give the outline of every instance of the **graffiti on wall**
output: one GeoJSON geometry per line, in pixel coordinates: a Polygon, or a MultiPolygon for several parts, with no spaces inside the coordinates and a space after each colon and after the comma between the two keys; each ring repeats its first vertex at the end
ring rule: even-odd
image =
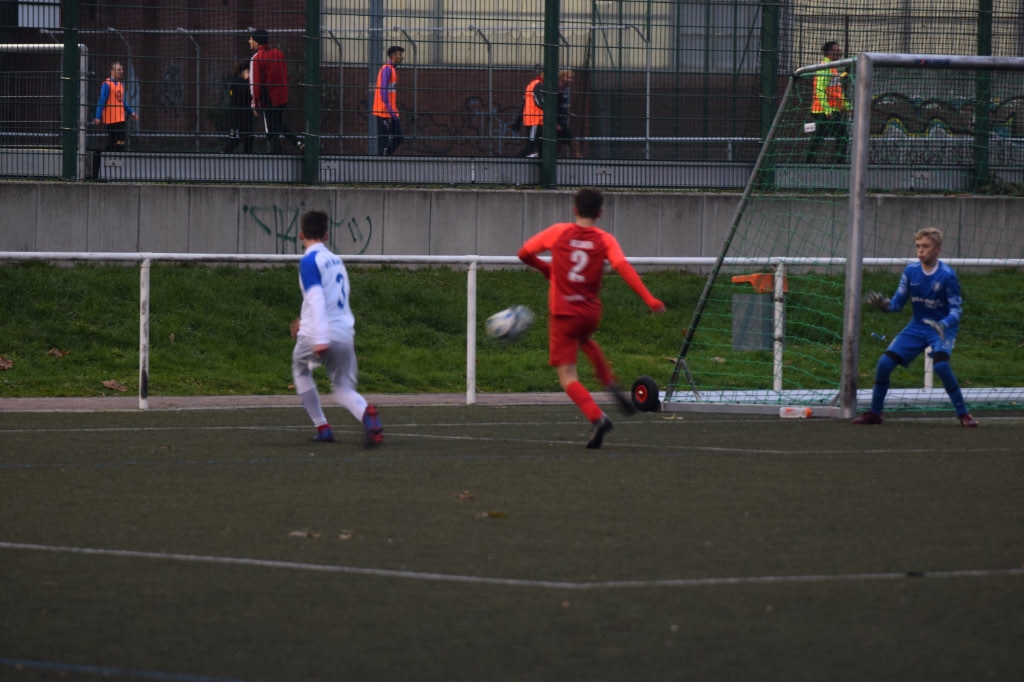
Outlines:
{"type": "Polygon", "coordinates": [[[160,106],[177,116],[181,115],[184,104],[184,80],[181,65],[175,61],[171,61],[166,65],[161,77],[160,88],[160,106]]]}
{"type": "MultiPolygon", "coordinates": [[[[871,148],[872,162],[893,164],[926,165],[944,164],[969,166],[974,162],[975,136],[979,113],[974,100],[936,99],[915,99],[900,93],[884,93],[873,98],[871,120],[872,143],[871,148]]],[[[1024,162],[1024,145],[1020,142],[1024,133],[1024,97],[1015,97],[996,101],[988,110],[989,130],[989,159],[991,163],[1001,165],[1018,165],[1024,162]]]]}
{"type": "Polygon", "coordinates": [[[406,134],[415,131],[414,147],[418,153],[433,155],[467,155],[504,156],[519,149],[521,142],[515,139],[518,133],[512,130],[512,124],[518,117],[523,105],[519,104],[503,107],[496,103],[488,107],[481,96],[472,95],[465,98],[463,111],[419,113],[409,112],[399,105],[403,118],[403,129],[406,134]]]}
{"type": "Polygon", "coordinates": [[[517,134],[511,130],[512,123],[518,117],[521,106],[517,104],[503,109],[494,105],[488,110],[478,95],[466,96],[464,112],[436,112],[408,116],[417,133],[417,151],[422,153],[443,156],[458,154],[460,149],[465,150],[464,154],[488,156],[505,156],[510,137],[517,134]]]}
{"type": "MultiPolygon", "coordinates": [[[[274,238],[274,254],[296,254],[302,252],[302,246],[298,236],[301,214],[307,210],[304,203],[297,206],[281,206],[276,204],[243,206],[245,224],[243,228],[247,231],[252,230],[274,238]]],[[[336,253],[344,255],[356,255],[364,253],[368,247],[373,230],[373,223],[370,216],[360,218],[346,214],[334,215],[329,211],[329,229],[328,246],[336,253]]]]}

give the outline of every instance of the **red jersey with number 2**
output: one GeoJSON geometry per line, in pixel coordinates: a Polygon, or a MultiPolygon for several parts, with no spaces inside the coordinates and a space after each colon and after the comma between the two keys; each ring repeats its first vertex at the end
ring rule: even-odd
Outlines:
{"type": "Polygon", "coordinates": [[[570,223],[556,223],[530,238],[523,244],[522,250],[534,255],[549,250],[551,254],[551,271],[549,293],[549,312],[555,316],[586,316],[600,313],[602,305],[599,297],[606,259],[615,268],[626,260],[623,251],[614,236],[597,227],[585,227],[570,223]]]}

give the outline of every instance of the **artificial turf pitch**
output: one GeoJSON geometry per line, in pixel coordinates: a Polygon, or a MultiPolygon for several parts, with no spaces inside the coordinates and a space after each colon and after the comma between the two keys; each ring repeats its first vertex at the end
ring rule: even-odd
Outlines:
{"type": "Polygon", "coordinates": [[[0,613],[0,680],[165,680],[173,682],[392,680],[703,680],[1021,680],[1024,669],[1024,420],[1017,414],[981,414],[979,429],[961,429],[950,412],[889,418],[881,427],[856,427],[837,420],[665,413],[618,417],[601,451],[583,449],[589,427],[572,406],[382,407],[387,443],[377,450],[362,450],[358,424],[338,408],[328,409],[338,443],[316,445],[302,409],[208,410],[136,412],[0,413],[0,613]]]}

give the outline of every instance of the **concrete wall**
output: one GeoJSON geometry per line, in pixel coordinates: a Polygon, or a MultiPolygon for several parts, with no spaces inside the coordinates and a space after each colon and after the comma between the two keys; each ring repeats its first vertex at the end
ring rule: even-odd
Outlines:
{"type": "MultiPolygon", "coordinates": [[[[342,254],[513,256],[526,238],[553,222],[571,220],[571,191],[424,189],[369,189],[199,185],[97,184],[0,182],[0,251],[53,251],[289,254],[301,250],[297,240],[299,216],[308,209],[325,209],[332,216],[334,249],[342,254]]],[[[737,193],[646,193],[608,192],[601,226],[614,233],[629,256],[693,257],[718,255],[740,197],[737,193]]],[[[880,195],[869,197],[866,222],[900,226],[886,243],[907,243],[903,253],[880,253],[881,244],[865,243],[865,256],[910,256],[913,231],[932,223],[944,226],[947,238],[943,256],[956,257],[960,242],[983,242],[992,252],[964,254],[974,257],[1022,257],[1019,238],[1008,244],[1007,231],[1024,229],[1024,198],[911,196],[880,195]]],[[[771,209],[789,215],[796,244],[800,233],[837,219],[845,222],[846,206],[794,200],[771,209]]],[[[843,255],[839,235],[833,235],[838,255],[843,255]]]]}

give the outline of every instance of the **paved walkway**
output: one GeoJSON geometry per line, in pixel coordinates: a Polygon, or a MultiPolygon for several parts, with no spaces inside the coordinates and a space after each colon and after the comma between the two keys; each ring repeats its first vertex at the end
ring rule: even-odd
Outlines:
{"type": "MultiPolygon", "coordinates": [[[[0,412],[133,411],[139,410],[139,396],[103,396],[97,397],[5,398],[0,398],[0,412]]],[[[203,396],[171,397],[151,396],[148,400],[148,410],[170,411],[196,409],[289,408],[302,408],[296,395],[262,395],[258,396],[203,396]]],[[[450,406],[466,405],[466,395],[462,393],[425,394],[364,394],[368,401],[379,406],[450,406]]],[[[572,404],[563,392],[546,393],[478,393],[475,400],[477,405],[529,405],[572,404]]],[[[615,403],[611,393],[595,392],[594,397],[598,403],[615,403]]],[[[321,397],[326,407],[334,404],[329,396],[325,395],[321,397]]]]}

